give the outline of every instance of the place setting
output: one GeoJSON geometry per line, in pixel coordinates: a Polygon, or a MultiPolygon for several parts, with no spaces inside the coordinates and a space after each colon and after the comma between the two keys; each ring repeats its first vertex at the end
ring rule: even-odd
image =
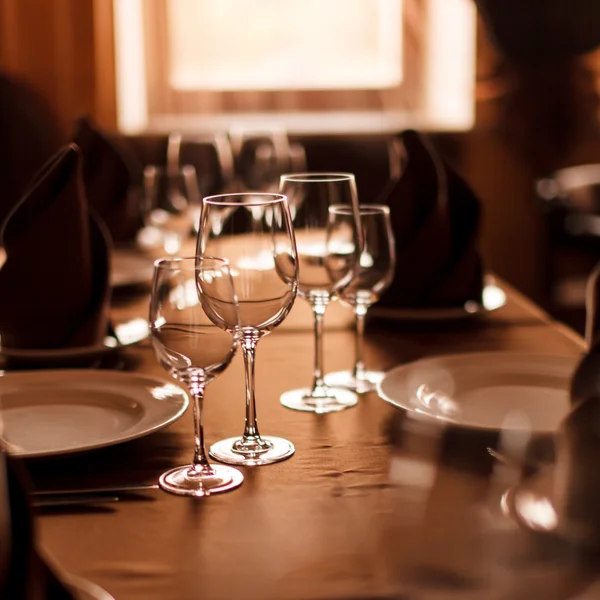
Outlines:
{"type": "MultiPolygon", "coordinates": [[[[439,187],[428,204],[431,216],[408,228],[410,213],[403,188],[393,189],[383,203],[363,203],[358,198],[355,175],[343,172],[303,172],[282,174],[278,192],[242,191],[207,196],[181,205],[181,213],[160,206],[170,217],[151,223],[160,240],[150,272],[132,264],[149,290],[146,315],[116,322],[111,316],[112,293],[133,283],[118,284],[111,236],[81,194],[81,149],[71,144],[48,164],[1,230],[6,260],[0,272],[0,289],[7,289],[0,353],[8,365],[0,378],[1,442],[13,461],[52,461],[55,469],[62,459],[105,451],[170,428],[190,411],[193,426],[186,435],[189,460],[162,469],[153,480],[29,491],[33,510],[67,512],[145,499],[148,491],[200,499],[238,490],[254,471],[292,459],[299,453],[293,436],[258,424],[265,404],[256,386],[256,370],[265,368],[255,350],[266,335],[303,335],[310,325],[296,332],[283,327],[297,302],[310,307],[313,332],[313,373],[305,388],[285,389],[276,397],[277,410],[298,412],[298,419],[342,419],[341,411],[373,411],[373,401],[388,405],[407,423],[414,419],[441,438],[448,430],[466,438],[482,438],[471,450],[494,464],[537,474],[505,489],[498,504],[505,516],[525,530],[545,533],[564,521],[554,494],[564,455],[561,444],[565,422],[574,417],[569,391],[580,357],[528,352],[466,352],[430,355],[385,369],[366,363],[371,328],[383,331],[388,324],[480,320],[505,305],[507,293],[484,273],[476,247],[477,202],[466,187],[439,187]],[[213,393],[215,379],[224,380],[236,355],[243,358],[245,412],[239,415],[239,433],[208,441],[205,416],[224,400],[213,393]],[[350,313],[347,357],[352,357],[346,370],[327,372],[325,344],[327,308],[334,303],[350,313]],[[151,367],[163,369],[163,376],[100,366],[97,360],[126,349],[151,355],[151,367]],[[473,212],[471,229],[456,233],[445,220],[456,202],[466,202],[473,212]],[[505,440],[519,434],[522,423],[528,446],[537,448],[534,461],[507,448],[505,440]],[[63,212],[80,218],[58,244],[51,244],[54,217],[64,219],[63,212]],[[48,267],[41,277],[21,277],[22,270],[33,271],[42,252],[48,267]],[[432,238],[446,241],[446,249],[433,257],[423,250],[432,238]],[[195,241],[195,252],[184,254],[195,241]]],[[[176,186],[153,166],[144,171],[145,197],[153,208],[176,186]]],[[[443,169],[418,136],[406,135],[415,158],[443,169]]],[[[104,598],[98,589],[73,579],[81,597],[104,598]]],[[[233,418],[222,430],[236,428],[233,418]]],[[[573,460],[566,471],[572,478],[573,460]]]]}

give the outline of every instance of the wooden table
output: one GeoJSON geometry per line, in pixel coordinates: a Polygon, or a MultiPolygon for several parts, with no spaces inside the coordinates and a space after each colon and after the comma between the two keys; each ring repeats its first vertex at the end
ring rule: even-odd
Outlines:
{"type": "MultiPolygon", "coordinates": [[[[492,464],[481,447],[462,448],[457,459],[423,460],[422,453],[390,443],[390,428],[400,412],[371,393],[362,396],[356,408],[321,416],[287,410],[278,403],[281,392],[310,383],[313,355],[312,330],[282,327],[259,343],[257,354],[257,389],[260,432],[292,439],[297,451],[290,461],[244,471],[245,481],[240,490],[200,500],[178,497],[159,491],[150,493],[147,499],[113,504],[100,511],[45,513],[39,516],[41,544],[67,570],[96,582],[120,600],[298,599],[302,600],[392,598],[566,598],[593,579],[574,558],[541,551],[538,542],[501,514],[495,491],[488,486],[492,464]]],[[[528,351],[574,356],[584,351],[583,339],[550,318],[503,282],[508,296],[507,305],[482,319],[425,326],[372,322],[368,325],[366,348],[368,365],[386,369],[402,362],[436,354],[477,351],[528,351]]],[[[192,415],[188,414],[167,429],[127,444],[68,458],[31,462],[35,484],[52,487],[156,480],[164,469],[187,462],[191,456],[192,415]]],[[[207,390],[205,419],[208,443],[243,432],[244,384],[241,356],[207,390]]],[[[353,339],[351,329],[330,329],[325,336],[326,371],[347,369],[352,363],[353,339]]],[[[134,371],[166,378],[147,342],[126,351],[127,366],[134,371]]],[[[147,295],[115,302],[115,317],[147,316],[147,295]]]]}

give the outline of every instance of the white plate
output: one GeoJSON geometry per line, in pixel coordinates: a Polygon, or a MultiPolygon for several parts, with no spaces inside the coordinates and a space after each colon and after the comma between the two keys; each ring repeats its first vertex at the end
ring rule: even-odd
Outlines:
{"type": "Polygon", "coordinates": [[[114,600],[114,597],[99,586],[85,579],[71,575],[65,576],[65,581],[74,593],[77,600],[114,600]]]}
{"type": "Polygon", "coordinates": [[[117,249],[112,253],[111,276],[111,284],[113,288],[120,288],[138,286],[148,284],[151,282],[153,275],[153,260],[147,256],[134,250],[124,249],[117,249]]]}
{"type": "Polygon", "coordinates": [[[547,434],[555,432],[559,424],[569,410],[568,388],[570,379],[579,358],[519,353],[490,352],[486,353],[449,355],[425,359],[397,367],[389,371],[377,387],[378,394],[385,400],[398,407],[460,427],[497,431],[503,428],[509,415],[513,418],[517,412],[527,422],[532,433],[547,434]]]}
{"type": "Polygon", "coordinates": [[[159,430],[179,418],[184,412],[189,402],[187,393],[175,383],[146,376],[114,371],[86,370],[69,370],[12,372],[0,377],[0,415],[3,421],[3,435],[13,454],[27,458],[60,455],[105,447],[134,439],[159,430]]]}
{"type": "Polygon", "coordinates": [[[0,355],[13,362],[24,365],[30,364],[38,366],[72,366],[97,359],[105,355],[110,354],[137,343],[147,338],[149,334],[149,327],[147,321],[141,317],[115,325],[114,330],[114,335],[107,335],[104,339],[102,344],[82,347],[72,347],[53,349],[18,349],[2,348],[0,355]]]}
{"type": "Polygon", "coordinates": [[[379,318],[396,321],[447,321],[467,319],[483,315],[500,308],[506,304],[506,293],[490,279],[488,279],[482,293],[482,302],[468,301],[463,306],[453,307],[441,307],[416,309],[386,307],[375,305],[369,310],[369,315],[379,318]]]}

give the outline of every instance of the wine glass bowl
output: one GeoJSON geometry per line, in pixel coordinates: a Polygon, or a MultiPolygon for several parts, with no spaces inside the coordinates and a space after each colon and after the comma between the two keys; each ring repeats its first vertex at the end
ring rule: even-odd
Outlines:
{"type": "Polygon", "coordinates": [[[258,430],[254,384],[255,348],[260,339],[269,333],[287,317],[296,298],[298,286],[297,274],[298,264],[294,235],[286,197],[280,194],[248,192],[204,197],[196,251],[199,256],[214,254],[226,257],[231,266],[231,274],[238,301],[240,341],[245,363],[246,383],[246,424],[242,437],[223,440],[210,446],[210,455],[221,462],[254,466],[272,463],[293,455],[294,447],[289,441],[271,436],[261,436],[258,430]]]}
{"type": "Polygon", "coordinates": [[[149,165],[144,170],[144,187],[142,211],[144,223],[144,227],[138,237],[138,243],[143,247],[152,247],[160,244],[168,255],[176,255],[181,249],[183,240],[189,237],[194,229],[200,203],[200,196],[195,168],[191,165],[165,167],[153,165],[149,165]]]}
{"type": "Polygon", "coordinates": [[[187,387],[193,400],[194,424],[194,454],[191,464],[170,469],[159,478],[159,487],[171,493],[198,497],[231,490],[239,486],[243,480],[243,475],[235,469],[221,465],[210,465],[205,451],[202,416],[205,386],[228,367],[239,345],[239,322],[237,302],[228,264],[225,260],[211,257],[160,258],[155,264],[149,319],[152,345],[159,363],[175,379],[187,387]]]}
{"type": "MultiPolygon", "coordinates": [[[[356,271],[350,283],[340,291],[338,296],[341,303],[353,309],[355,316],[355,363],[352,371],[344,371],[328,374],[325,378],[327,384],[344,387],[362,393],[373,390],[383,376],[383,372],[366,370],[363,360],[364,320],[370,306],[375,303],[392,282],[395,266],[395,245],[393,231],[391,225],[389,208],[385,205],[361,204],[359,207],[363,244],[356,271]]],[[[348,226],[354,216],[347,206],[331,206],[331,215],[332,227],[334,231],[348,226]]]]}
{"type": "Polygon", "coordinates": [[[352,391],[328,386],[323,377],[323,318],[327,305],[351,282],[357,267],[362,241],[358,210],[358,201],[354,176],[349,173],[296,173],[283,175],[280,182],[280,192],[287,196],[293,216],[298,258],[298,295],[309,303],[313,311],[315,322],[315,360],[312,388],[287,391],[281,397],[281,403],[291,409],[323,413],[341,410],[355,405],[358,397],[352,391]],[[342,221],[332,219],[331,206],[346,206],[352,218],[342,221]]]}

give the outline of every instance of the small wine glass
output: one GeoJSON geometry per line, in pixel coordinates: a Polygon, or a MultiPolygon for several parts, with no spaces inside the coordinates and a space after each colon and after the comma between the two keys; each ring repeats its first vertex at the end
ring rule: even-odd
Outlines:
{"type": "Polygon", "coordinates": [[[191,165],[165,167],[153,165],[149,165],[144,170],[144,188],[142,212],[145,226],[138,236],[138,243],[143,247],[152,247],[160,244],[167,254],[173,256],[180,252],[184,240],[192,235],[194,223],[198,211],[194,209],[200,205],[200,196],[195,168],[191,165]]]}
{"type": "MultiPolygon", "coordinates": [[[[363,235],[363,245],[356,274],[348,286],[339,292],[339,301],[355,310],[355,362],[353,370],[330,373],[325,378],[326,384],[355,390],[360,393],[372,391],[383,376],[383,372],[367,370],[363,360],[365,317],[370,306],[378,300],[381,295],[389,286],[393,278],[395,266],[395,243],[390,218],[390,210],[386,205],[364,204],[359,206],[359,210],[363,235]]],[[[349,206],[340,206],[330,207],[332,229],[345,228],[354,218],[349,206]]]]}
{"type": "Polygon", "coordinates": [[[221,462],[250,466],[269,464],[291,457],[295,450],[293,444],[282,438],[260,435],[256,415],[255,382],[255,351],[258,341],[281,323],[289,313],[296,297],[298,285],[298,263],[294,233],[286,197],[280,194],[256,192],[218,195],[204,198],[198,237],[197,255],[216,254],[228,258],[239,304],[240,326],[240,340],[245,366],[246,390],[246,411],[245,428],[242,437],[222,440],[210,446],[210,455],[221,462]]]}
{"type": "Polygon", "coordinates": [[[281,403],[291,409],[324,413],[341,410],[356,405],[358,396],[348,389],[330,387],[324,380],[323,361],[323,320],[327,305],[351,282],[357,266],[362,242],[357,192],[354,175],[349,173],[298,173],[281,176],[280,192],[287,195],[294,215],[294,222],[299,264],[299,295],[309,303],[314,313],[315,357],[312,387],[288,391],[281,396],[281,403]],[[332,219],[331,206],[340,204],[348,207],[351,216],[342,227],[331,228],[332,219]]]}
{"type": "Polygon", "coordinates": [[[239,313],[229,266],[226,260],[209,257],[169,258],[156,260],[150,306],[150,327],[152,344],[159,363],[175,379],[186,385],[193,399],[194,431],[194,451],[192,463],[169,470],[159,478],[160,487],[171,493],[198,497],[231,490],[242,484],[243,476],[238,470],[222,465],[210,465],[205,451],[202,415],[205,386],[227,368],[235,354],[238,344],[239,313]]]}

